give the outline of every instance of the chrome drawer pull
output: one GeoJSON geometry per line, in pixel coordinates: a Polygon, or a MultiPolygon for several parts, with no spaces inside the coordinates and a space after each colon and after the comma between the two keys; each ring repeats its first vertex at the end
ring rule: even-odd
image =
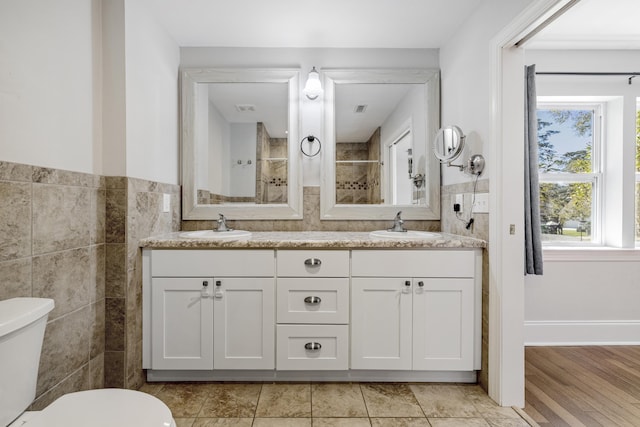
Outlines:
{"type": "Polygon", "coordinates": [[[307,304],[318,304],[321,302],[321,298],[316,296],[309,296],[305,298],[304,301],[307,304]]]}
{"type": "Polygon", "coordinates": [[[304,261],[304,264],[307,266],[316,267],[321,265],[321,260],[317,258],[309,258],[304,261]]]}
{"type": "Polygon", "coordinates": [[[322,346],[321,345],[320,343],[314,342],[308,342],[310,343],[306,343],[304,347],[305,347],[306,350],[320,350],[322,346]]]}

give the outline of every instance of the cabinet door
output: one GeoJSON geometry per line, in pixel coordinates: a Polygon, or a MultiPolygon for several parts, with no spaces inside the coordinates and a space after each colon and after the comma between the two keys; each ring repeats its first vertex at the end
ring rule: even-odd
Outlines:
{"type": "Polygon", "coordinates": [[[214,369],[273,369],[275,365],[275,278],[216,278],[214,296],[214,369]]]}
{"type": "Polygon", "coordinates": [[[442,278],[437,279],[416,278],[413,282],[413,314],[414,318],[413,333],[413,370],[469,371],[474,369],[473,357],[474,329],[474,279],[466,279],[442,278]]]}
{"type": "Polygon", "coordinates": [[[352,316],[351,369],[407,370],[411,369],[412,299],[410,278],[352,278],[352,316]]]}
{"type": "Polygon", "coordinates": [[[153,278],[151,287],[152,301],[151,325],[152,333],[152,369],[208,370],[213,369],[213,300],[205,294],[213,287],[213,278],[153,278]]]}

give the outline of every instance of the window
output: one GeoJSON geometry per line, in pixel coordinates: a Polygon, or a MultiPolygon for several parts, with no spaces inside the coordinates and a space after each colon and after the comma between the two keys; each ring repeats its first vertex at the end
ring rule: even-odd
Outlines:
{"type": "Polygon", "coordinates": [[[540,196],[540,207],[542,234],[542,240],[547,244],[574,244],[601,243],[601,230],[602,170],[602,133],[601,129],[603,104],[585,103],[554,103],[542,104],[538,103],[538,124],[540,196]]]}

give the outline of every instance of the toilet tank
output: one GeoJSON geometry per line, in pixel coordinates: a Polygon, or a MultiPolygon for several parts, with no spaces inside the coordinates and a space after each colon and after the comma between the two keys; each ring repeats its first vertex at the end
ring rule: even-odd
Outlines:
{"type": "Polygon", "coordinates": [[[54,300],[45,298],[14,298],[0,301],[0,426],[6,426],[24,412],[35,398],[36,386],[40,355],[48,314],[54,308],[54,300]]]}

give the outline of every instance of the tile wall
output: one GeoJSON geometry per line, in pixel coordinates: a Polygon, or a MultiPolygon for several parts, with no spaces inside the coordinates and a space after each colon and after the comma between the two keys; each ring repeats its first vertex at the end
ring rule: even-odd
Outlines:
{"type": "MultiPolygon", "coordinates": [[[[445,186],[441,187],[441,223],[443,232],[467,236],[489,241],[489,213],[473,213],[474,222],[472,228],[466,229],[466,224],[469,218],[468,210],[459,216],[452,210],[456,194],[464,194],[463,208],[471,207],[474,188],[477,193],[489,193],[489,181],[482,179],[476,183],[470,182],[445,186]]],[[[486,391],[488,384],[488,314],[489,292],[489,267],[488,250],[484,249],[483,257],[482,299],[483,303],[482,324],[482,369],[479,375],[479,382],[486,391]]]]}
{"type": "Polygon", "coordinates": [[[5,162],[0,163],[0,300],[26,296],[54,298],[56,306],[50,314],[42,350],[37,388],[37,398],[31,409],[41,409],[66,392],[102,387],[104,383],[105,283],[105,211],[106,195],[104,178],[99,176],[5,162]]]}
{"type": "Polygon", "coordinates": [[[63,394],[86,389],[108,387],[138,388],[144,381],[141,365],[141,253],[136,242],[143,237],[180,230],[180,186],[122,177],[107,177],[0,161],[0,299],[25,296],[54,298],[56,306],[50,314],[43,345],[35,401],[30,409],[41,409],[63,394]],[[171,212],[163,213],[163,194],[170,194],[171,212]]]}

